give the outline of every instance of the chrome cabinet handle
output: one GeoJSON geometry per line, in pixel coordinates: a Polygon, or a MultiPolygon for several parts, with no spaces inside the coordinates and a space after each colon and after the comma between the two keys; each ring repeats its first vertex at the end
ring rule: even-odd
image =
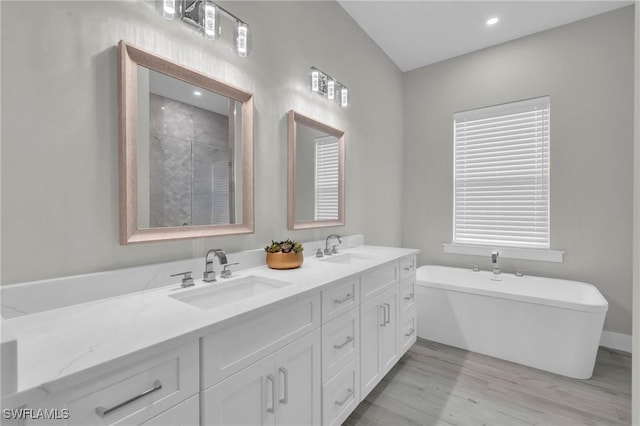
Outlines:
{"type": "Polygon", "coordinates": [[[390,324],[390,305],[387,303],[382,304],[386,307],[385,312],[385,324],[390,324]]]}
{"type": "Polygon", "coordinates": [[[334,303],[337,304],[342,304],[348,301],[353,299],[353,294],[349,293],[342,299],[334,299],[334,303]]]}
{"type": "Polygon", "coordinates": [[[383,318],[382,320],[382,324],[378,324],[381,326],[386,326],[386,304],[382,304],[384,305],[379,305],[379,309],[380,307],[382,310],[382,314],[383,318]]]}
{"type": "Polygon", "coordinates": [[[408,301],[413,299],[414,297],[414,293],[410,293],[409,295],[404,297],[404,299],[408,301]]]}
{"type": "Polygon", "coordinates": [[[339,401],[335,401],[335,404],[339,406],[343,406],[346,402],[354,393],[354,391],[350,388],[348,388],[347,391],[347,395],[343,399],[339,401]]]}
{"type": "Polygon", "coordinates": [[[405,335],[406,336],[408,336],[406,337],[413,335],[415,332],[415,327],[412,327],[407,334],[406,332],[405,335]]]}
{"type": "Polygon", "coordinates": [[[269,374],[266,379],[267,381],[271,381],[271,391],[272,389],[271,396],[271,407],[267,406],[266,410],[267,412],[272,414],[274,413],[275,403],[275,391],[276,393],[275,386],[275,378],[273,375],[269,374]]]}
{"type": "Polygon", "coordinates": [[[348,336],[345,341],[341,344],[334,345],[335,350],[336,349],[340,349],[342,348],[354,340],[352,336],[348,336]]]}
{"type": "Polygon", "coordinates": [[[110,408],[98,407],[95,410],[97,415],[103,418],[110,413],[120,408],[161,389],[162,389],[162,385],[159,380],[155,380],[152,388],[144,391],[138,395],[130,399],[110,408]]]}
{"type": "Polygon", "coordinates": [[[280,366],[279,371],[283,376],[284,382],[284,387],[283,385],[284,391],[284,397],[279,399],[279,402],[283,404],[287,404],[288,402],[288,372],[286,368],[280,366]]]}

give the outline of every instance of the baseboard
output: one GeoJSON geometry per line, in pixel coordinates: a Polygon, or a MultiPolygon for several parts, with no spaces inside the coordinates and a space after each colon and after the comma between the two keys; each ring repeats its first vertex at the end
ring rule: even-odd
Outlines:
{"type": "Polygon", "coordinates": [[[600,346],[632,353],[632,336],[624,334],[607,331],[603,331],[600,342],[600,346]]]}

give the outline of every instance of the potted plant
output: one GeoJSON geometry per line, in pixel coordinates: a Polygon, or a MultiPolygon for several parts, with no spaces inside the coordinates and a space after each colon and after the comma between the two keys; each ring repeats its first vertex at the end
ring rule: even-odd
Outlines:
{"type": "Polygon", "coordinates": [[[289,269],[298,268],[303,262],[303,247],[301,243],[288,239],[283,241],[277,242],[272,240],[271,244],[265,247],[266,255],[266,262],[269,267],[273,269],[289,269]]]}

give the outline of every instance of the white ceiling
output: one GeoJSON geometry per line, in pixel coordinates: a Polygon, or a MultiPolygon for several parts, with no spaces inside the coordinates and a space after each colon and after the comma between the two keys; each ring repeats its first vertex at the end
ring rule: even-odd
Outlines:
{"type": "Polygon", "coordinates": [[[411,1],[389,0],[337,0],[357,23],[404,72],[457,56],[572,22],[632,4],[632,1],[595,0],[587,1],[552,1],[548,0],[530,1],[519,0],[501,1],[415,0],[411,1]],[[484,23],[491,17],[497,17],[501,20],[495,26],[488,26],[484,23]]]}

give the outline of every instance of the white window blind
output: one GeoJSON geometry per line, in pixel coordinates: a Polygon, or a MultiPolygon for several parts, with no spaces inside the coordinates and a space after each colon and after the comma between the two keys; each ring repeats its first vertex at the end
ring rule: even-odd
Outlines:
{"type": "Polygon", "coordinates": [[[315,145],[315,215],[315,220],[334,220],[338,218],[338,198],[339,194],[338,177],[339,156],[338,143],[338,138],[331,136],[316,138],[315,145]]]}
{"type": "Polygon", "coordinates": [[[549,249],[549,136],[550,106],[548,96],[523,101],[462,112],[454,114],[454,243],[549,249]]]}

